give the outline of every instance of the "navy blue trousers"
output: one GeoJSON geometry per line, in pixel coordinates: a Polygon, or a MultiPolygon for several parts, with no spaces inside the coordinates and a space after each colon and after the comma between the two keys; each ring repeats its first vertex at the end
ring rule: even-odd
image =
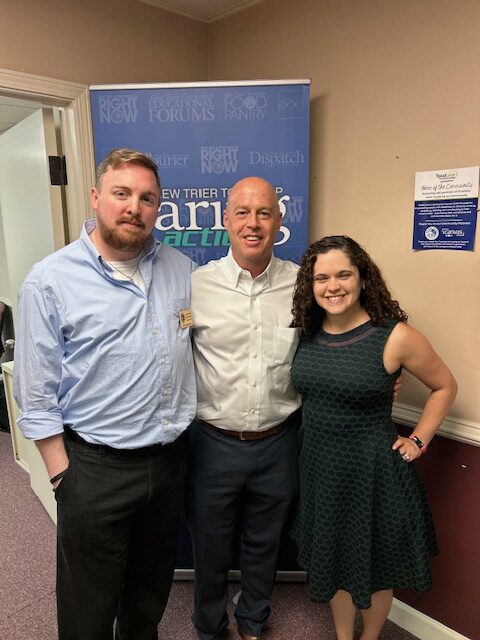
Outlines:
{"type": "Polygon", "coordinates": [[[215,640],[221,637],[229,624],[226,610],[227,596],[227,576],[233,560],[236,532],[240,533],[241,596],[234,612],[240,630],[250,635],[260,635],[266,623],[270,612],[269,602],[273,590],[280,539],[297,493],[297,434],[299,419],[296,415],[279,433],[258,441],[242,441],[220,434],[197,422],[193,423],[188,432],[188,463],[187,518],[192,539],[195,565],[195,606],[192,619],[201,640],[215,640]]]}

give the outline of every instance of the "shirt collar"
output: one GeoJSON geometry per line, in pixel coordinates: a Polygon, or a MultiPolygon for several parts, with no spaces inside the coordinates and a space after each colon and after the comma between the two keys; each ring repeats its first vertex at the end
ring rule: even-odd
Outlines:
{"type": "MultiPolygon", "coordinates": [[[[241,277],[251,277],[248,271],[241,268],[235,260],[233,256],[231,247],[226,257],[226,262],[225,262],[229,276],[233,285],[237,287],[241,277]]],[[[264,271],[254,279],[257,281],[266,280],[267,286],[272,286],[276,269],[277,258],[272,254],[271,260],[264,271]]]]}

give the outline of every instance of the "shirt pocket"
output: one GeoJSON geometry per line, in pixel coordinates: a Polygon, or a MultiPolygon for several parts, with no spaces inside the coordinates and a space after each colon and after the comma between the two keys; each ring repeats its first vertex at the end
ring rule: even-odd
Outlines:
{"type": "Polygon", "coordinates": [[[291,366],[299,340],[297,328],[275,327],[273,337],[273,360],[271,370],[271,379],[275,392],[276,402],[288,402],[294,400],[296,394],[291,384],[291,366]]]}
{"type": "Polygon", "coordinates": [[[274,327],[273,346],[273,366],[279,366],[286,365],[290,369],[299,341],[298,331],[296,328],[274,327]]]}

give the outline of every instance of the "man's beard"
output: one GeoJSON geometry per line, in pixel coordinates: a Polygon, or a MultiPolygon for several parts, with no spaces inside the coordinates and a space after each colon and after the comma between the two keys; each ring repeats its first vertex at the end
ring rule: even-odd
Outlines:
{"type": "Polygon", "coordinates": [[[100,236],[104,242],[114,249],[124,251],[124,250],[131,251],[142,250],[147,237],[146,235],[139,232],[146,227],[137,216],[130,216],[128,219],[142,225],[137,232],[132,232],[122,226],[121,221],[115,222],[112,228],[106,226],[99,214],[97,217],[97,226],[100,236]]]}

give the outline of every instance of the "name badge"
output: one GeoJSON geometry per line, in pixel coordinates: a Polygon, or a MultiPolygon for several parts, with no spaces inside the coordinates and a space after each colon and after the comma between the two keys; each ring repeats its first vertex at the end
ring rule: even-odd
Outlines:
{"type": "Polygon", "coordinates": [[[193,320],[192,313],[191,309],[183,309],[179,311],[179,320],[180,326],[182,329],[192,327],[193,325],[193,320]]]}

